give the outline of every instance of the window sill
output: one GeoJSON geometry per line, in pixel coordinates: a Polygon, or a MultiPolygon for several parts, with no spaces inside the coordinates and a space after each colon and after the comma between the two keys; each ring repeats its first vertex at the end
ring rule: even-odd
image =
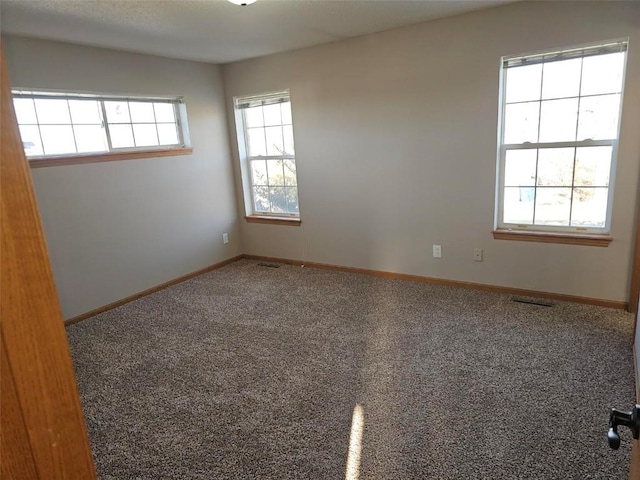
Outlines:
{"type": "Polygon", "coordinates": [[[249,215],[244,217],[248,223],[272,224],[275,225],[300,226],[301,222],[300,218],[292,217],[269,216],[259,215],[249,215]]]}
{"type": "Polygon", "coordinates": [[[51,157],[31,157],[28,161],[31,168],[36,168],[93,163],[149,158],[171,156],[188,155],[193,153],[193,147],[176,147],[178,148],[156,149],[115,152],[71,155],[67,155],[51,157]]]}
{"type": "Polygon", "coordinates": [[[578,245],[604,247],[608,247],[613,239],[610,235],[595,234],[561,233],[551,232],[510,230],[504,229],[499,229],[492,232],[494,239],[531,242],[550,243],[578,245]]]}

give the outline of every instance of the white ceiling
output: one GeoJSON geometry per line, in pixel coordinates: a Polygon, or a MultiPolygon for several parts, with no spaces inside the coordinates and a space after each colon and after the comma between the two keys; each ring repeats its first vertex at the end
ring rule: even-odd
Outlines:
{"type": "Polygon", "coordinates": [[[255,4],[245,7],[234,5],[225,0],[0,0],[0,29],[3,33],[14,34],[179,58],[219,63],[225,63],[334,41],[494,6],[510,2],[510,0],[446,0],[442,1],[422,0],[258,0],[255,4]]]}

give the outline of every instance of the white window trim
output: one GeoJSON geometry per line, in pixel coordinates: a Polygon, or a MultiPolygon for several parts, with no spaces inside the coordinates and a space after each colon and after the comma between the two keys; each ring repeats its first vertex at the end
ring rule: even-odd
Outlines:
{"type": "MultiPolygon", "coordinates": [[[[54,90],[15,88],[12,91],[12,98],[79,100],[89,100],[98,101],[107,140],[108,149],[104,151],[56,154],[30,155],[26,157],[28,161],[35,160],[53,160],[63,158],[83,157],[99,155],[107,155],[117,153],[127,153],[159,151],[190,147],[190,135],[188,127],[186,108],[183,97],[142,96],[90,93],[77,91],[73,92],[54,90]],[[112,146],[111,138],[104,103],[106,101],[168,103],[173,105],[176,126],[179,143],[153,146],[117,147],[112,146]]],[[[163,122],[154,122],[156,125],[163,122]]],[[[37,126],[41,125],[38,120],[37,126]]],[[[133,125],[133,121],[128,123],[133,125]]]]}
{"type": "MultiPolygon", "coordinates": [[[[237,107],[239,103],[249,103],[253,101],[260,102],[269,98],[285,97],[291,102],[290,90],[284,90],[282,91],[268,92],[250,96],[237,96],[233,97],[233,104],[238,146],[245,211],[246,217],[258,217],[297,221],[301,218],[299,201],[298,195],[298,205],[299,213],[283,213],[267,211],[256,211],[253,190],[253,182],[251,164],[252,160],[270,160],[290,159],[295,161],[297,175],[297,159],[296,155],[258,156],[253,157],[249,155],[247,132],[245,114],[245,110],[237,107]]],[[[298,190],[298,185],[296,181],[296,187],[298,190]]]]}
{"type": "MultiPolygon", "coordinates": [[[[496,182],[494,224],[494,230],[510,230],[535,233],[535,232],[569,234],[609,234],[611,230],[616,173],[617,169],[618,147],[622,121],[622,115],[629,47],[629,37],[607,41],[585,44],[565,49],[539,51],[522,55],[513,55],[501,57],[500,64],[499,99],[496,182]],[[513,58],[532,57],[559,54],[566,52],[577,52],[584,49],[626,42],[626,55],[623,67],[616,137],[612,139],[538,143],[527,142],[520,144],[503,144],[505,126],[506,96],[506,75],[508,69],[504,67],[505,62],[513,58]],[[580,148],[589,146],[612,146],[612,154],[609,179],[605,226],[600,228],[592,227],[585,227],[529,225],[506,223],[502,220],[504,205],[504,175],[506,154],[507,150],[516,149],[528,149],[570,147],[580,148]]],[[[577,98],[584,98],[598,95],[586,95],[577,98]]]]}

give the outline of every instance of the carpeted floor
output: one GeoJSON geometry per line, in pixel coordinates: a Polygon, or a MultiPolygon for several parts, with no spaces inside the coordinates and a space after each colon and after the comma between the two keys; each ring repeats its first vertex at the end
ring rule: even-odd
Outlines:
{"type": "Polygon", "coordinates": [[[621,311],[559,302],[553,308],[516,303],[504,295],[284,265],[278,269],[259,266],[258,262],[243,260],[69,327],[68,333],[97,469],[101,479],[241,479],[260,478],[345,479],[354,409],[363,414],[354,423],[352,443],[349,471],[359,472],[359,479],[626,479],[629,457],[629,431],[622,431],[623,446],[615,453],[605,443],[609,407],[629,408],[633,405],[632,316],[621,311]]]}

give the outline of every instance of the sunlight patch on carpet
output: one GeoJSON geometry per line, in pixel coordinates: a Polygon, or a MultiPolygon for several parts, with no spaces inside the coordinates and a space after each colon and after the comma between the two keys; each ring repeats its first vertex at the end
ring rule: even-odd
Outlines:
{"type": "Polygon", "coordinates": [[[356,404],[353,411],[348,452],[345,480],[359,480],[360,463],[362,447],[362,439],[364,424],[364,416],[362,407],[360,404],[356,404]]]}

